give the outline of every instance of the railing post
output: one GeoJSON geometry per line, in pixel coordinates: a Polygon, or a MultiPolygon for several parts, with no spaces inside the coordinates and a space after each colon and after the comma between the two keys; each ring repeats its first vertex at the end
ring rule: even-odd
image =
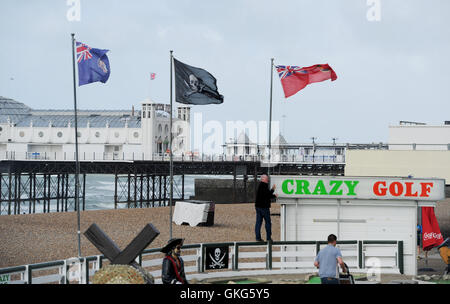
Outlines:
{"type": "Polygon", "coordinates": [[[363,249],[363,245],[362,241],[358,241],[358,263],[359,269],[362,269],[363,268],[362,259],[363,249]]]}
{"type": "Polygon", "coordinates": [[[80,271],[79,284],[87,284],[88,276],[89,275],[87,269],[85,268],[88,268],[86,258],[80,258],[79,263],[80,261],[80,271]]]}
{"type": "Polygon", "coordinates": [[[69,267],[67,261],[68,260],[64,260],[64,275],[63,273],[64,283],[62,284],[69,284],[69,277],[68,273],[69,267]]]}
{"type": "Polygon", "coordinates": [[[273,242],[269,241],[267,243],[267,256],[266,269],[268,270],[272,270],[272,243],[273,242]]]}
{"type": "Polygon", "coordinates": [[[197,270],[200,274],[202,271],[202,256],[203,248],[203,244],[200,244],[200,248],[197,249],[197,270]]]}
{"type": "Polygon", "coordinates": [[[95,270],[100,270],[102,267],[102,256],[98,255],[97,258],[95,270]]]}
{"type": "Polygon", "coordinates": [[[23,274],[23,279],[26,285],[27,284],[32,284],[32,268],[30,266],[32,265],[25,265],[25,270],[23,274]]]}
{"type": "Polygon", "coordinates": [[[398,262],[400,274],[404,274],[404,260],[403,245],[403,241],[398,241],[398,262]]]}
{"type": "Polygon", "coordinates": [[[59,279],[59,284],[66,284],[66,270],[65,272],[66,267],[66,263],[64,260],[64,265],[63,265],[59,267],[59,271],[58,271],[61,276],[60,281],[59,279]]]}
{"type": "Polygon", "coordinates": [[[239,246],[235,241],[234,246],[234,257],[233,270],[237,271],[239,270],[238,266],[239,254],[239,246]]]}
{"type": "Polygon", "coordinates": [[[203,242],[200,246],[200,252],[201,256],[200,261],[200,268],[199,272],[202,273],[204,272],[204,267],[205,269],[204,265],[205,257],[205,248],[203,244],[203,242]]]}
{"type": "Polygon", "coordinates": [[[84,270],[83,273],[84,271],[84,276],[81,277],[84,279],[84,282],[81,283],[88,284],[89,284],[89,262],[85,256],[83,266],[84,270]]]}

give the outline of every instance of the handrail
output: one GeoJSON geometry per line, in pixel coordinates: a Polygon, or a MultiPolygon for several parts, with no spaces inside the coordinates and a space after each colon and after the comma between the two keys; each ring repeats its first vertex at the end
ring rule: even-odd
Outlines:
{"type": "MultiPolygon", "coordinates": [[[[239,270],[239,247],[248,247],[267,246],[266,257],[266,270],[272,270],[272,262],[273,258],[272,254],[273,246],[291,246],[312,245],[316,246],[315,255],[320,251],[320,245],[327,244],[327,241],[285,241],[263,242],[245,242],[227,242],[219,243],[219,242],[195,244],[187,244],[182,246],[182,249],[199,249],[198,254],[198,272],[200,273],[205,271],[204,267],[207,247],[219,247],[230,246],[234,247],[231,270],[235,271],[239,270]]],[[[101,268],[103,259],[106,259],[104,255],[96,255],[87,257],[75,258],[18,266],[4,268],[0,268],[0,275],[22,273],[24,276],[24,283],[29,284],[33,283],[33,271],[59,267],[64,267],[61,277],[64,278],[64,283],[68,283],[68,267],[67,263],[78,260],[82,265],[81,269],[84,274],[80,276],[84,278],[83,282],[89,284],[89,262],[97,262],[97,269],[101,268]]],[[[397,245],[396,262],[400,273],[404,274],[404,263],[403,240],[345,240],[343,241],[337,241],[337,245],[357,245],[357,265],[359,269],[364,269],[363,245],[397,245]]],[[[162,248],[153,248],[149,249],[145,249],[137,259],[142,267],[142,257],[148,255],[159,253],[162,248]]]]}

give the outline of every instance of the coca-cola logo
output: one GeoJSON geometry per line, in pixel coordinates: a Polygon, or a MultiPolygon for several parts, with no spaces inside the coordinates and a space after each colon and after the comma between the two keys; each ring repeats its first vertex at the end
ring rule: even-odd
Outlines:
{"type": "Polygon", "coordinates": [[[423,235],[423,239],[424,241],[432,239],[442,239],[442,237],[441,233],[438,234],[434,232],[429,232],[431,233],[424,233],[423,235]]]}

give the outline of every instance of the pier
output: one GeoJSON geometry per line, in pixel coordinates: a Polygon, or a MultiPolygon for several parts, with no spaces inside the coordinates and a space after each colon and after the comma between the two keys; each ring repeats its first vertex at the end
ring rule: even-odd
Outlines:
{"type": "MultiPolygon", "coordinates": [[[[59,212],[76,211],[75,196],[75,161],[41,160],[0,160],[0,215],[21,214],[30,214],[36,212],[36,204],[42,204],[42,209],[45,214],[52,210],[59,212]]],[[[169,159],[164,160],[134,160],[129,161],[117,160],[80,160],[80,210],[85,210],[86,176],[90,174],[105,174],[114,175],[115,184],[114,197],[114,208],[145,208],[159,206],[169,206],[170,190],[169,159]]],[[[188,199],[185,196],[184,175],[229,175],[233,180],[233,202],[236,202],[237,192],[237,179],[242,178],[244,182],[244,189],[245,195],[248,188],[246,185],[250,178],[256,182],[252,183],[256,189],[258,176],[267,172],[268,165],[256,157],[245,160],[224,160],[219,157],[215,158],[177,159],[173,161],[174,182],[173,201],[188,199]]],[[[317,163],[293,162],[278,162],[271,165],[271,174],[287,175],[344,175],[344,163],[338,162],[321,162],[317,163]]]]}

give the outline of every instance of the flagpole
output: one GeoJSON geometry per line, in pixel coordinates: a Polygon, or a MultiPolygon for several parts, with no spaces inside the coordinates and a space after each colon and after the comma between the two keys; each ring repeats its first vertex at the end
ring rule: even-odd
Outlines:
{"type": "MultiPolygon", "coordinates": [[[[269,151],[268,173],[269,179],[270,177],[270,171],[271,153],[271,134],[272,116],[272,100],[273,82],[273,64],[274,58],[271,58],[271,73],[270,92],[270,103],[269,122],[269,141],[268,145],[269,151]]],[[[269,182],[270,184],[270,179],[269,182]]]]}
{"type": "Polygon", "coordinates": [[[172,116],[173,118],[172,109],[173,102],[172,99],[173,99],[172,94],[172,73],[173,67],[172,69],[173,61],[173,50],[170,50],[170,124],[169,133],[170,141],[169,139],[170,159],[170,197],[169,201],[170,207],[170,239],[172,239],[172,212],[173,190],[173,162],[172,143],[172,116]]]}
{"type": "Polygon", "coordinates": [[[73,77],[74,99],[74,109],[75,131],[75,159],[76,163],[75,182],[75,204],[77,211],[77,224],[78,246],[78,256],[81,257],[81,248],[80,217],[79,194],[79,183],[80,165],[78,155],[78,138],[77,109],[76,83],[75,60],[75,42],[74,33],[72,33],[72,48],[73,70],[73,77]]]}

